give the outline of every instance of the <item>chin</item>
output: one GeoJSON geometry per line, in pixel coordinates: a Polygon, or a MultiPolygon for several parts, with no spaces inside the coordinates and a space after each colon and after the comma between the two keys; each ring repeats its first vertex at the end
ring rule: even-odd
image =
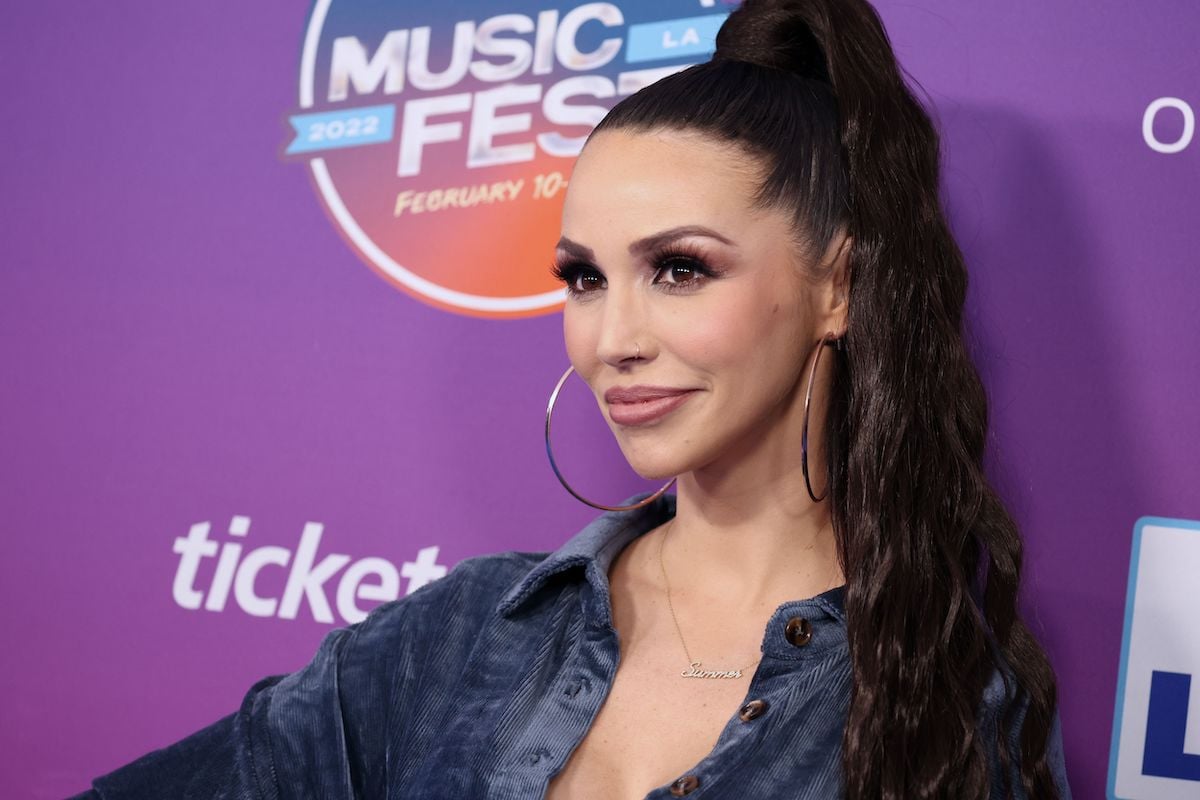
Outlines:
{"type": "Polygon", "coordinates": [[[618,439],[622,452],[631,469],[645,480],[668,480],[690,470],[692,466],[690,461],[684,458],[684,454],[677,451],[672,452],[669,448],[657,448],[653,451],[628,442],[622,438],[618,439]]]}
{"type": "Polygon", "coordinates": [[[666,481],[676,477],[680,473],[674,470],[658,469],[640,469],[633,466],[633,471],[643,479],[649,481],[666,481]]]}

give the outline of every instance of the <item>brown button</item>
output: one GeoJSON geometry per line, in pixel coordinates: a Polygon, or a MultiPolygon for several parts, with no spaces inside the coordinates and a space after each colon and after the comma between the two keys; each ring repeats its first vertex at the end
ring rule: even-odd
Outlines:
{"type": "Polygon", "coordinates": [[[699,779],[694,775],[689,774],[679,778],[671,784],[670,789],[672,796],[680,797],[689,794],[699,787],[699,779]]]}
{"type": "Polygon", "coordinates": [[[744,722],[748,722],[762,715],[767,710],[768,704],[759,698],[748,702],[739,710],[739,718],[744,722]]]}
{"type": "Polygon", "coordinates": [[[793,645],[799,647],[809,644],[812,638],[812,627],[810,622],[806,618],[798,617],[794,617],[788,620],[785,629],[785,635],[788,641],[793,645]]]}

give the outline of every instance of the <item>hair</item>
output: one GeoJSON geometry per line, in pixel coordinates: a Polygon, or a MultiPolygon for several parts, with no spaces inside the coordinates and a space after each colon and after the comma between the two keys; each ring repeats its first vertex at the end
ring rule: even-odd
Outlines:
{"type": "Polygon", "coordinates": [[[665,77],[619,102],[593,131],[691,131],[738,146],[764,167],[756,204],[793,213],[798,240],[820,255],[840,230],[850,234],[848,328],[837,358],[824,431],[831,518],[847,583],[845,595],[852,687],[840,758],[845,796],[854,800],[987,797],[995,780],[1012,797],[1014,776],[1031,798],[1058,798],[1045,753],[1056,710],[1056,684],[1048,658],[1017,613],[1023,547],[1016,525],[986,477],[982,466],[989,415],[986,394],[961,332],[967,280],[964,262],[939,201],[939,138],[929,116],[906,85],[884,27],[866,0],[746,0],[721,26],[711,60],[665,77]],[[984,687],[998,670],[1006,688],[999,720],[982,725],[984,687]],[[990,775],[988,752],[992,746],[1003,777],[990,775]]]}

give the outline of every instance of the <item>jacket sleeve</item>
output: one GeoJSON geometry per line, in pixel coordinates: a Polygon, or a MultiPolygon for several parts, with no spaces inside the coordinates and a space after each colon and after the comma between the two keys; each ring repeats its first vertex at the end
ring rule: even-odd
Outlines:
{"type": "Polygon", "coordinates": [[[137,800],[141,798],[178,798],[182,800],[284,800],[319,797],[323,800],[343,800],[386,795],[389,772],[399,769],[407,756],[411,732],[419,728],[418,715],[430,713],[428,699],[462,661],[483,610],[490,610],[517,574],[528,569],[529,560],[509,554],[498,557],[478,557],[461,561],[449,574],[398,600],[376,607],[364,621],[328,633],[311,661],[296,673],[266,677],[248,690],[239,710],[190,736],[94,780],[90,791],[76,797],[88,800],[137,800]]]}
{"type": "MultiPolygon", "coordinates": [[[[1016,689],[1015,681],[1009,673],[1007,682],[997,669],[984,693],[984,730],[992,776],[991,800],[1004,800],[1008,797],[993,734],[1002,717],[1004,709],[1009,701],[1018,703],[1012,727],[1007,733],[1006,741],[1011,756],[1009,778],[1015,800],[1032,800],[1027,797],[1020,780],[1020,733],[1024,723],[1029,698],[1022,694],[1019,699],[1015,699],[1016,689]]],[[[1060,716],[1056,708],[1052,725],[1047,741],[1046,761],[1058,790],[1059,800],[1073,800],[1066,771],[1060,716]]]]}
{"type": "Polygon", "coordinates": [[[186,800],[266,800],[302,795],[335,798],[352,797],[349,759],[346,752],[343,703],[339,691],[340,666],[354,629],[337,629],[326,636],[314,658],[298,672],[285,676],[272,676],[259,681],[247,693],[238,711],[167,747],[156,750],[123,767],[94,780],[92,790],[77,797],[89,800],[113,800],[172,797],[186,800]],[[290,760],[302,756],[306,761],[301,765],[290,760]]]}
{"type": "Polygon", "coordinates": [[[1053,726],[1048,742],[1047,759],[1060,793],[1060,800],[1073,800],[1067,777],[1061,725],[1059,714],[1056,708],[1053,726]]]}
{"type": "Polygon", "coordinates": [[[439,606],[462,580],[462,570],[456,570],[403,599],[375,608],[365,621],[327,633],[311,662],[293,674],[265,677],[248,690],[238,710],[196,733],[94,780],[91,790],[76,797],[88,800],[119,800],[149,798],[178,798],[182,800],[276,800],[315,797],[339,800],[383,793],[389,725],[398,730],[404,723],[392,712],[403,699],[419,689],[416,664],[424,636],[435,632],[439,606]]]}

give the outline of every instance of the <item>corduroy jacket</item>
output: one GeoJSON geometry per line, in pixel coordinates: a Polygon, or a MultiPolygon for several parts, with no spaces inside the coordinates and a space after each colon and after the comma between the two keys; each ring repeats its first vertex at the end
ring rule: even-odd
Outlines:
{"type": "MultiPolygon", "coordinates": [[[[611,686],[618,664],[618,642],[611,615],[608,569],[621,548],[674,515],[675,497],[667,494],[640,510],[604,513],[553,553],[509,552],[466,559],[445,576],[402,599],[376,608],[363,622],[328,633],[311,663],[291,675],[266,677],[249,689],[239,710],[193,735],[95,780],[81,798],[221,798],[228,800],[391,798],[398,800],[528,800],[544,797],[549,782],[587,733],[611,686]]],[[[815,597],[787,602],[777,607],[763,633],[761,661],[748,684],[745,702],[760,700],[754,715],[734,709],[711,752],[675,781],[651,790],[646,800],[688,795],[694,798],[824,800],[841,796],[840,751],[852,680],[840,586],[815,597]]],[[[1004,702],[1004,683],[997,672],[984,694],[980,724],[984,742],[990,742],[1004,702]]],[[[1051,739],[1051,764],[1064,799],[1070,798],[1057,717],[1051,739]]],[[[994,799],[1004,797],[996,753],[991,754],[994,799]]],[[[1008,733],[1015,752],[1018,727],[1008,733]]]]}

